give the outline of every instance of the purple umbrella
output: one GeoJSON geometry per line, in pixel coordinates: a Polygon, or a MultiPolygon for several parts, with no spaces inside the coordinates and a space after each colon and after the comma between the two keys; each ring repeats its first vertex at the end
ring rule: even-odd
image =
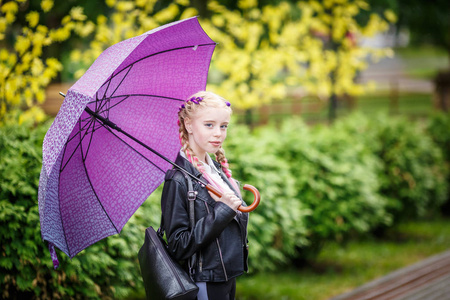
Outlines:
{"type": "Polygon", "coordinates": [[[210,60],[216,44],[203,30],[196,17],[162,26],[136,37],[121,42],[105,50],[82,77],[70,88],[57,116],[45,137],[43,145],[43,162],[39,186],[39,210],[42,239],[48,241],[54,264],[58,266],[54,245],[72,258],[83,249],[108,236],[118,233],[137,209],[162,182],[166,171],[173,166],[169,160],[174,160],[180,148],[178,136],[177,113],[179,105],[192,94],[205,89],[210,60]]]}

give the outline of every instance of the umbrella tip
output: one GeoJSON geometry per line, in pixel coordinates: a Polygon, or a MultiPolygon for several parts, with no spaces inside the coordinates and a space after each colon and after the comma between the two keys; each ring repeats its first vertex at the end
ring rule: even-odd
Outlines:
{"type": "Polygon", "coordinates": [[[55,245],[53,243],[49,242],[48,244],[48,248],[50,253],[53,264],[55,271],[59,266],[59,261],[57,257],[57,255],[55,249],[55,245]]]}
{"type": "Polygon", "coordinates": [[[60,95],[64,97],[66,96],[64,93],[60,92],[59,93],[60,95]]]}

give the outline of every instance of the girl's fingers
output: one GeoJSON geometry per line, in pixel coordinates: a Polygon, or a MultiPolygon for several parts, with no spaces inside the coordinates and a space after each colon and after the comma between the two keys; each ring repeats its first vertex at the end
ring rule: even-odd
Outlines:
{"type": "Polygon", "coordinates": [[[215,201],[219,201],[221,199],[219,197],[212,193],[213,192],[208,191],[210,195],[215,201]]]}
{"type": "Polygon", "coordinates": [[[212,198],[216,201],[220,201],[226,204],[230,207],[235,210],[241,205],[241,200],[233,193],[224,193],[221,198],[220,198],[208,191],[212,198]]]}

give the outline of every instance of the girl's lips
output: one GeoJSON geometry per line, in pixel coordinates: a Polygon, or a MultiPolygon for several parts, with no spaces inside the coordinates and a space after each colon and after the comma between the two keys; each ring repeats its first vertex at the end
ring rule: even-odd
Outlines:
{"type": "Polygon", "coordinates": [[[209,142],[213,145],[216,146],[220,146],[221,144],[221,142],[209,142]]]}

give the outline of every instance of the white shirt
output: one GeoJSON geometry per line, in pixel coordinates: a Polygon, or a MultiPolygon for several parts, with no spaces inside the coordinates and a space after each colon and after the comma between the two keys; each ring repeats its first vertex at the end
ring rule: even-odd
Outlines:
{"type": "MultiPolygon", "coordinates": [[[[206,156],[207,163],[200,161],[203,165],[206,173],[214,180],[216,184],[219,184],[221,189],[225,192],[232,192],[232,191],[228,185],[222,178],[219,174],[220,174],[216,167],[215,166],[211,158],[207,153],[206,156]]],[[[185,155],[184,151],[180,150],[180,152],[181,156],[187,159],[186,155],[185,155]]]]}

